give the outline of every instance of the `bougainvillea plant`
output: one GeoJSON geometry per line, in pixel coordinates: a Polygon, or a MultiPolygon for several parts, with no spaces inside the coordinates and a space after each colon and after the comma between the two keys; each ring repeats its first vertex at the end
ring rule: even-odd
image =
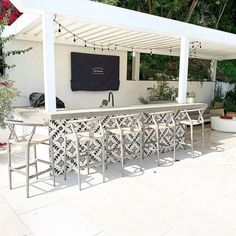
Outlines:
{"type": "MultiPolygon", "coordinates": [[[[10,13],[8,14],[6,13],[0,20],[0,128],[5,128],[4,119],[9,116],[10,113],[12,108],[12,102],[18,95],[19,97],[19,92],[14,86],[14,81],[10,79],[6,73],[6,69],[10,69],[15,67],[15,65],[10,65],[6,63],[6,58],[10,56],[19,55],[24,53],[30,50],[32,48],[28,48],[23,50],[11,50],[7,51],[4,46],[9,41],[14,37],[13,35],[6,37],[2,37],[2,34],[7,24],[8,26],[11,21],[12,24],[12,20],[16,18],[12,17],[12,12],[15,11],[13,7],[13,10],[9,9],[6,10],[10,13]]],[[[2,0],[1,0],[1,3],[4,2],[6,3],[10,1],[2,0]]],[[[1,12],[1,16],[3,16],[3,12],[1,12]]],[[[6,9],[2,7],[1,5],[1,9],[6,9]]]]}
{"type": "Polygon", "coordinates": [[[0,21],[4,20],[4,19],[8,18],[8,20],[7,24],[10,25],[19,17],[22,13],[19,12],[12,3],[8,0],[0,0],[0,21]]]}

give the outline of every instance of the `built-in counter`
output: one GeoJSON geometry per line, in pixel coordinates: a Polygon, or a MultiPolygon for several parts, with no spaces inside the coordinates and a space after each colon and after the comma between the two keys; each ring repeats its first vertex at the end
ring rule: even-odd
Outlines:
{"type": "MultiPolygon", "coordinates": [[[[48,124],[49,128],[48,131],[53,140],[54,155],[55,163],[55,170],[57,174],[63,173],[64,167],[63,169],[64,164],[63,160],[65,143],[64,138],[65,133],[71,133],[70,125],[67,124],[67,121],[72,119],[74,120],[89,117],[101,117],[104,129],[115,127],[115,122],[109,117],[116,115],[139,113],[141,114],[141,121],[145,123],[150,123],[152,120],[148,113],[162,111],[169,111],[171,110],[175,112],[175,119],[181,119],[179,111],[184,109],[205,108],[208,106],[202,103],[185,104],[169,103],[164,103],[162,104],[142,105],[123,107],[89,109],[71,110],[59,110],[55,112],[46,112],[45,110],[37,108],[15,108],[15,113],[17,117],[28,122],[37,123],[43,123],[48,124]]],[[[155,155],[155,136],[153,130],[145,130],[144,135],[144,142],[147,144],[144,149],[145,156],[148,157],[155,155]]],[[[108,162],[118,162],[120,153],[118,148],[119,144],[117,137],[113,136],[107,137],[109,149],[114,149],[112,156],[108,158],[108,162]]],[[[185,131],[185,126],[179,124],[176,128],[176,137],[178,141],[176,147],[178,149],[183,147],[185,131]]],[[[168,130],[160,134],[160,141],[167,145],[172,142],[173,138],[172,131],[168,130]]],[[[67,153],[68,157],[75,157],[75,144],[71,142],[67,142],[67,153]]],[[[134,140],[128,147],[129,151],[138,150],[139,146],[137,142],[135,142],[136,138],[130,135],[127,139],[134,140]]],[[[101,162],[101,151],[95,151],[91,153],[91,159],[95,162],[101,162]]],[[[73,160],[68,161],[67,171],[70,171],[76,167],[76,162],[73,160]]],[[[84,130],[89,126],[89,123],[85,122],[82,124],[78,124],[77,131],[84,130]]],[[[101,144],[98,142],[93,142],[92,146],[98,150],[101,144]]],[[[86,145],[81,145],[81,151],[86,150],[86,145]]],[[[171,150],[164,146],[161,151],[166,151],[171,150]]],[[[129,118],[127,118],[126,123],[130,122],[129,118]]],[[[164,115],[161,119],[165,119],[164,115]]],[[[85,160],[81,160],[82,164],[85,160]]]]}
{"type": "Polygon", "coordinates": [[[161,111],[170,110],[177,111],[185,109],[190,109],[207,107],[207,104],[201,103],[184,104],[172,103],[159,103],[157,104],[135,105],[133,105],[125,107],[110,107],[108,108],[106,107],[91,109],[69,110],[71,111],[65,110],[63,110],[49,113],[49,117],[51,120],[72,119],[80,117],[104,116],[116,115],[118,114],[137,113],[148,113],[157,111],[161,111]]]}

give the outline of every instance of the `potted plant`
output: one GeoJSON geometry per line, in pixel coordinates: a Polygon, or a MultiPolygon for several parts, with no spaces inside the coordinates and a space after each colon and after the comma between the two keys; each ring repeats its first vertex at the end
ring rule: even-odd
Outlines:
{"type": "Polygon", "coordinates": [[[231,116],[236,117],[236,85],[235,88],[232,90],[227,92],[224,98],[224,109],[227,116],[231,116]]]}
{"type": "Polygon", "coordinates": [[[149,104],[168,101],[173,101],[174,97],[174,88],[169,86],[167,81],[158,81],[157,79],[157,85],[153,85],[153,87],[151,87],[147,88],[147,94],[146,98],[145,98],[141,96],[138,98],[141,104],[149,104]]]}
{"type": "Polygon", "coordinates": [[[195,102],[196,94],[193,90],[192,92],[187,92],[187,97],[186,102],[189,103],[194,103],[195,102]]]}

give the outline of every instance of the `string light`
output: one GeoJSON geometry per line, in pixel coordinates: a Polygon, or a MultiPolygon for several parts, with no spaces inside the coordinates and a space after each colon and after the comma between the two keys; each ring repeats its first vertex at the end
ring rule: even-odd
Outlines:
{"type": "Polygon", "coordinates": [[[59,24],[59,27],[58,32],[61,33],[61,24],[59,24]]]}
{"type": "Polygon", "coordinates": [[[133,48],[132,49],[132,56],[135,57],[135,52],[133,48]]]}
{"type": "MultiPolygon", "coordinates": [[[[74,44],[75,43],[77,39],[82,41],[83,43],[84,41],[84,47],[87,47],[88,44],[93,45],[94,50],[96,50],[96,47],[100,47],[103,52],[104,50],[104,46],[100,44],[96,44],[93,42],[92,41],[90,42],[82,38],[75,34],[60,23],[56,20],[57,16],[55,15],[54,21],[58,26],[58,32],[61,33],[62,29],[68,33],[72,35],[73,39],[74,44]]],[[[196,56],[196,49],[198,48],[202,48],[202,46],[201,42],[197,41],[193,41],[195,42],[191,42],[193,51],[193,52],[196,56]],[[198,45],[195,45],[196,44],[198,45]]],[[[124,48],[126,48],[129,52],[130,48],[130,47],[122,45],[114,44],[109,44],[111,45],[107,45],[107,50],[110,50],[110,46],[114,46],[114,48],[116,51],[118,46],[124,48]]],[[[170,48],[169,51],[171,54],[173,51],[172,47],[166,47],[167,48],[149,48],[151,57],[153,54],[153,50],[161,50],[165,49],[168,50],[168,48],[170,48]]],[[[140,51],[149,49],[147,48],[135,48],[135,50],[140,50],[140,51]]],[[[132,56],[135,57],[135,52],[133,47],[132,50],[132,56]]],[[[191,56],[191,53],[190,54],[191,56]]]]}

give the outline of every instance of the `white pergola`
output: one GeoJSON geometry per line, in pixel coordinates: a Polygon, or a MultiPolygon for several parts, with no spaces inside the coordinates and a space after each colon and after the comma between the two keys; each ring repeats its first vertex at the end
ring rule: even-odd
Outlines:
{"type": "Polygon", "coordinates": [[[64,1],[52,0],[10,0],[23,14],[17,21],[5,30],[4,35],[9,35],[14,34],[16,39],[24,40],[39,41],[43,41],[45,103],[47,111],[56,111],[55,90],[55,69],[54,44],[65,44],[83,46],[101,48],[115,50],[132,51],[142,53],[149,53],[176,56],[180,56],[179,81],[179,92],[178,103],[186,103],[187,80],[188,74],[188,61],[190,57],[213,60],[221,60],[236,59],[236,35],[169,19],[138,12],[112,6],[87,0],[68,0],[64,1]],[[65,26],[68,31],[64,30],[58,32],[58,25],[65,26]],[[75,35],[77,40],[74,42],[75,35]]]}

